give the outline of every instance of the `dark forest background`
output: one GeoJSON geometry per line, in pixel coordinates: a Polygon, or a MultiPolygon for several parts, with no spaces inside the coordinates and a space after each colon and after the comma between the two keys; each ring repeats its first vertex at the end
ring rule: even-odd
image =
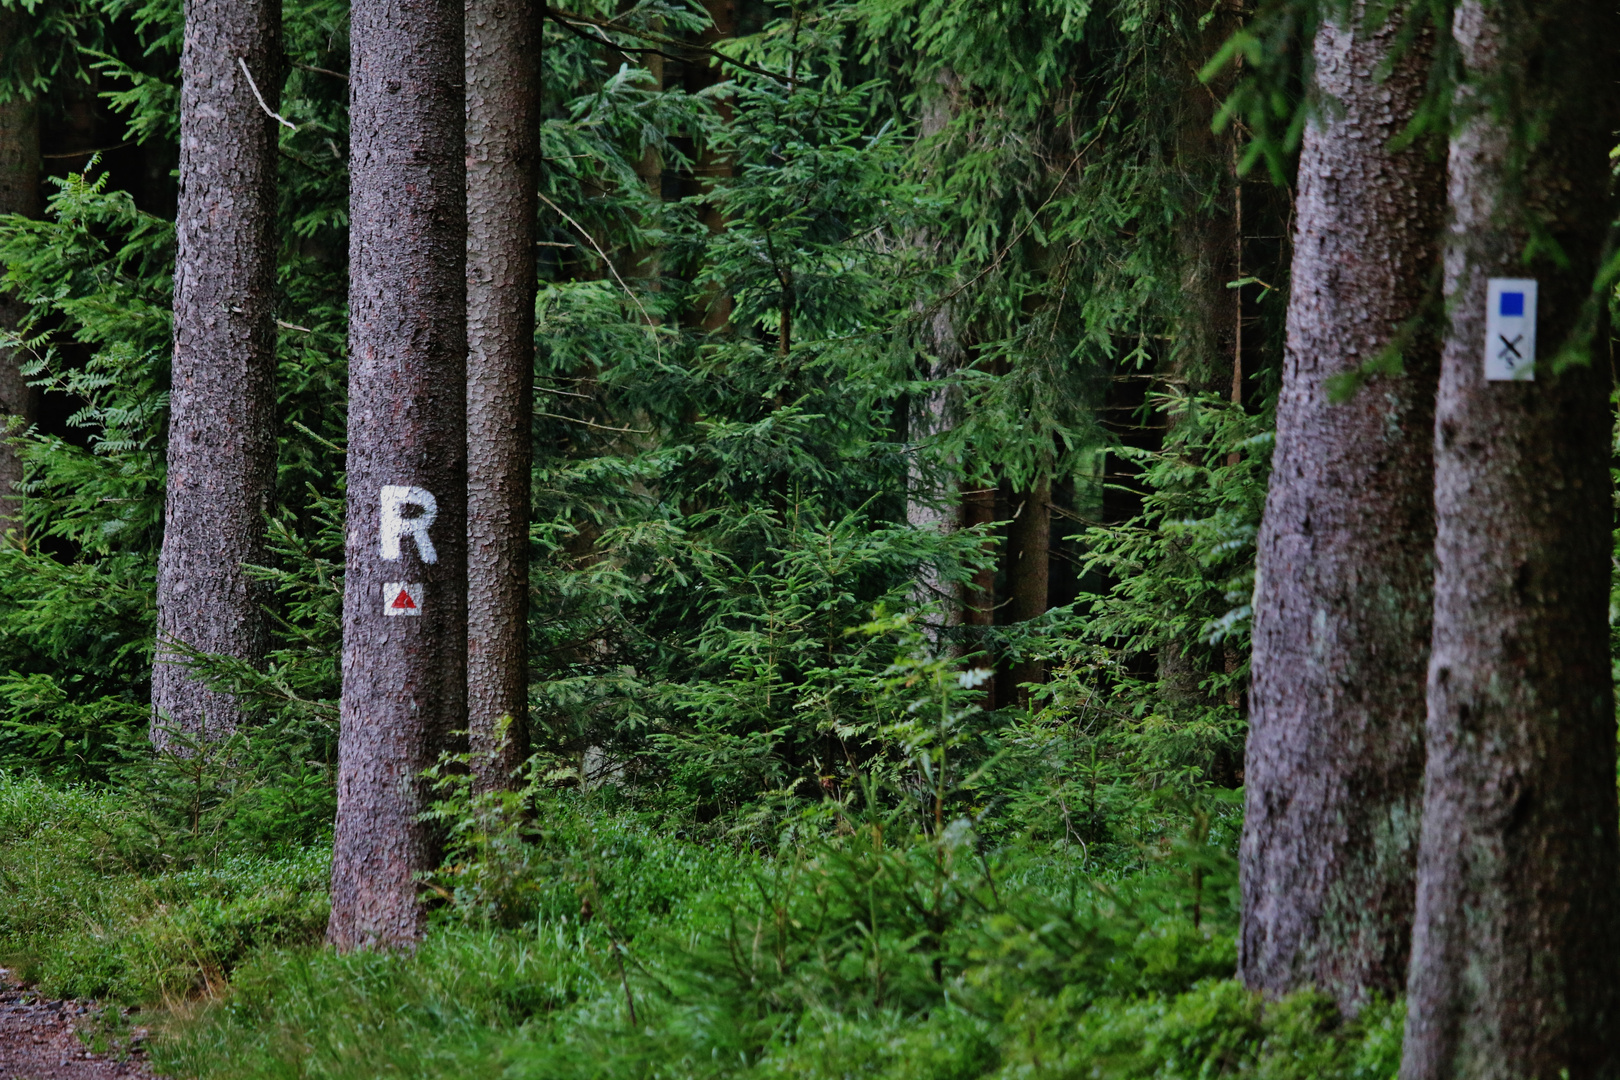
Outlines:
{"type": "Polygon", "coordinates": [[[147,742],[171,340],[181,7],[166,0],[4,0],[0,14],[4,139],[37,123],[39,202],[0,220],[9,349],[34,391],[14,444],[26,470],[0,575],[0,955],[51,993],[104,999],[101,1045],[128,1045],[131,1006],[161,1007],[154,1055],[174,1075],[219,1076],[1391,1076],[1399,1057],[1401,1006],[1377,1001],[1349,1023],[1309,991],[1265,1008],[1232,978],[1254,546],[1265,497],[1288,292],[1294,175],[1313,22],[1306,7],[1164,0],[838,0],[591,4],[546,13],[535,385],[528,766],[521,791],[474,796],[452,754],[439,768],[448,861],[430,881],[435,930],[411,955],[323,953],[340,683],[347,312],[347,6],[334,0],[287,0],[280,142],[278,476],[266,519],[277,639],[265,669],[199,656],[197,668],[249,701],[257,721],[224,742],[156,755],[147,742]]]}

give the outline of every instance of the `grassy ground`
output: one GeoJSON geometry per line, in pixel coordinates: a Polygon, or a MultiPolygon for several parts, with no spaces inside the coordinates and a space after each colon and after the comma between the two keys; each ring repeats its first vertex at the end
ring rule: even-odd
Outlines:
{"type": "Polygon", "coordinates": [[[513,844],[487,835],[435,882],[444,897],[433,932],[414,954],[337,956],[319,945],[325,918],[325,850],[312,848],[174,867],[129,840],[132,805],[118,796],[0,776],[0,952],[52,993],[103,996],[161,1008],[154,1062],[176,1077],[337,1078],[501,1076],[519,1078],[785,1078],[1149,1077],[1388,1078],[1396,1072],[1399,1010],[1377,1005],[1349,1025],[1309,994],[1266,1007],[1228,978],[1234,962],[1229,883],[1215,871],[1186,873],[1198,858],[1127,872],[1089,864],[1078,849],[1030,850],[1011,843],[992,855],[964,824],[935,837],[913,836],[883,820],[852,821],[768,853],[672,836],[654,821],[564,800],[546,808],[547,827],[513,844]]]}
{"type": "Polygon", "coordinates": [[[222,857],[205,865],[180,865],[144,849],[131,827],[138,815],[127,801],[114,794],[50,786],[38,780],[0,774],[0,888],[7,898],[0,906],[0,952],[9,966],[53,996],[109,998],[131,1004],[173,1003],[222,992],[229,972],[247,957],[269,948],[319,943],[327,917],[328,854],[318,849],[296,849],[277,856],[222,857]]]}

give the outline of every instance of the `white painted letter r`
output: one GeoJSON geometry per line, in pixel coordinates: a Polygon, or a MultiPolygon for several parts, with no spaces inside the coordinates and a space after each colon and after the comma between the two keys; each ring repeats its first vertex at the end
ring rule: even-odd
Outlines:
{"type": "Polygon", "coordinates": [[[437,562],[437,553],[427,533],[437,514],[436,498],[423,487],[386,485],[381,488],[381,524],[380,535],[381,557],[386,560],[397,560],[401,558],[400,539],[408,533],[413,537],[422,561],[429,564],[437,562]],[[420,515],[406,519],[401,512],[407,504],[420,507],[420,515]]]}

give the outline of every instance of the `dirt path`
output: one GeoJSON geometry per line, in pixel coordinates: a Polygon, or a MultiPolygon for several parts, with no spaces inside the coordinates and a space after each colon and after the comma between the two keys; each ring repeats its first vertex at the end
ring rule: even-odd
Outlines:
{"type": "Polygon", "coordinates": [[[153,1075],[139,1049],[120,1062],[117,1054],[93,1054],[75,1033],[76,1026],[89,1030],[95,1014],[94,1006],[84,1002],[48,1000],[17,984],[9,972],[0,968],[0,1080],[149,1080],[153,1075]]]}

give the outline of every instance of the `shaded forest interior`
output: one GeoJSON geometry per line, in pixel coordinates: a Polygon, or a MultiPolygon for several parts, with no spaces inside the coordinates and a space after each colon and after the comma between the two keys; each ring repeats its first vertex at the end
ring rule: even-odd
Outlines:
{"type": "Polygon", "coordinates": [[[1271,1077],[1613,1077],[1620,1061],[1620,810],[1615,807],[1611,324],[1620,14],[1590,0],[1375,4],[1361,0],[805,0],[619,0],[515,7],[502,0],[0,0],[0,962],[43,996],[84,999],[88,1044],[180,1077],[1271,1077]]]}

